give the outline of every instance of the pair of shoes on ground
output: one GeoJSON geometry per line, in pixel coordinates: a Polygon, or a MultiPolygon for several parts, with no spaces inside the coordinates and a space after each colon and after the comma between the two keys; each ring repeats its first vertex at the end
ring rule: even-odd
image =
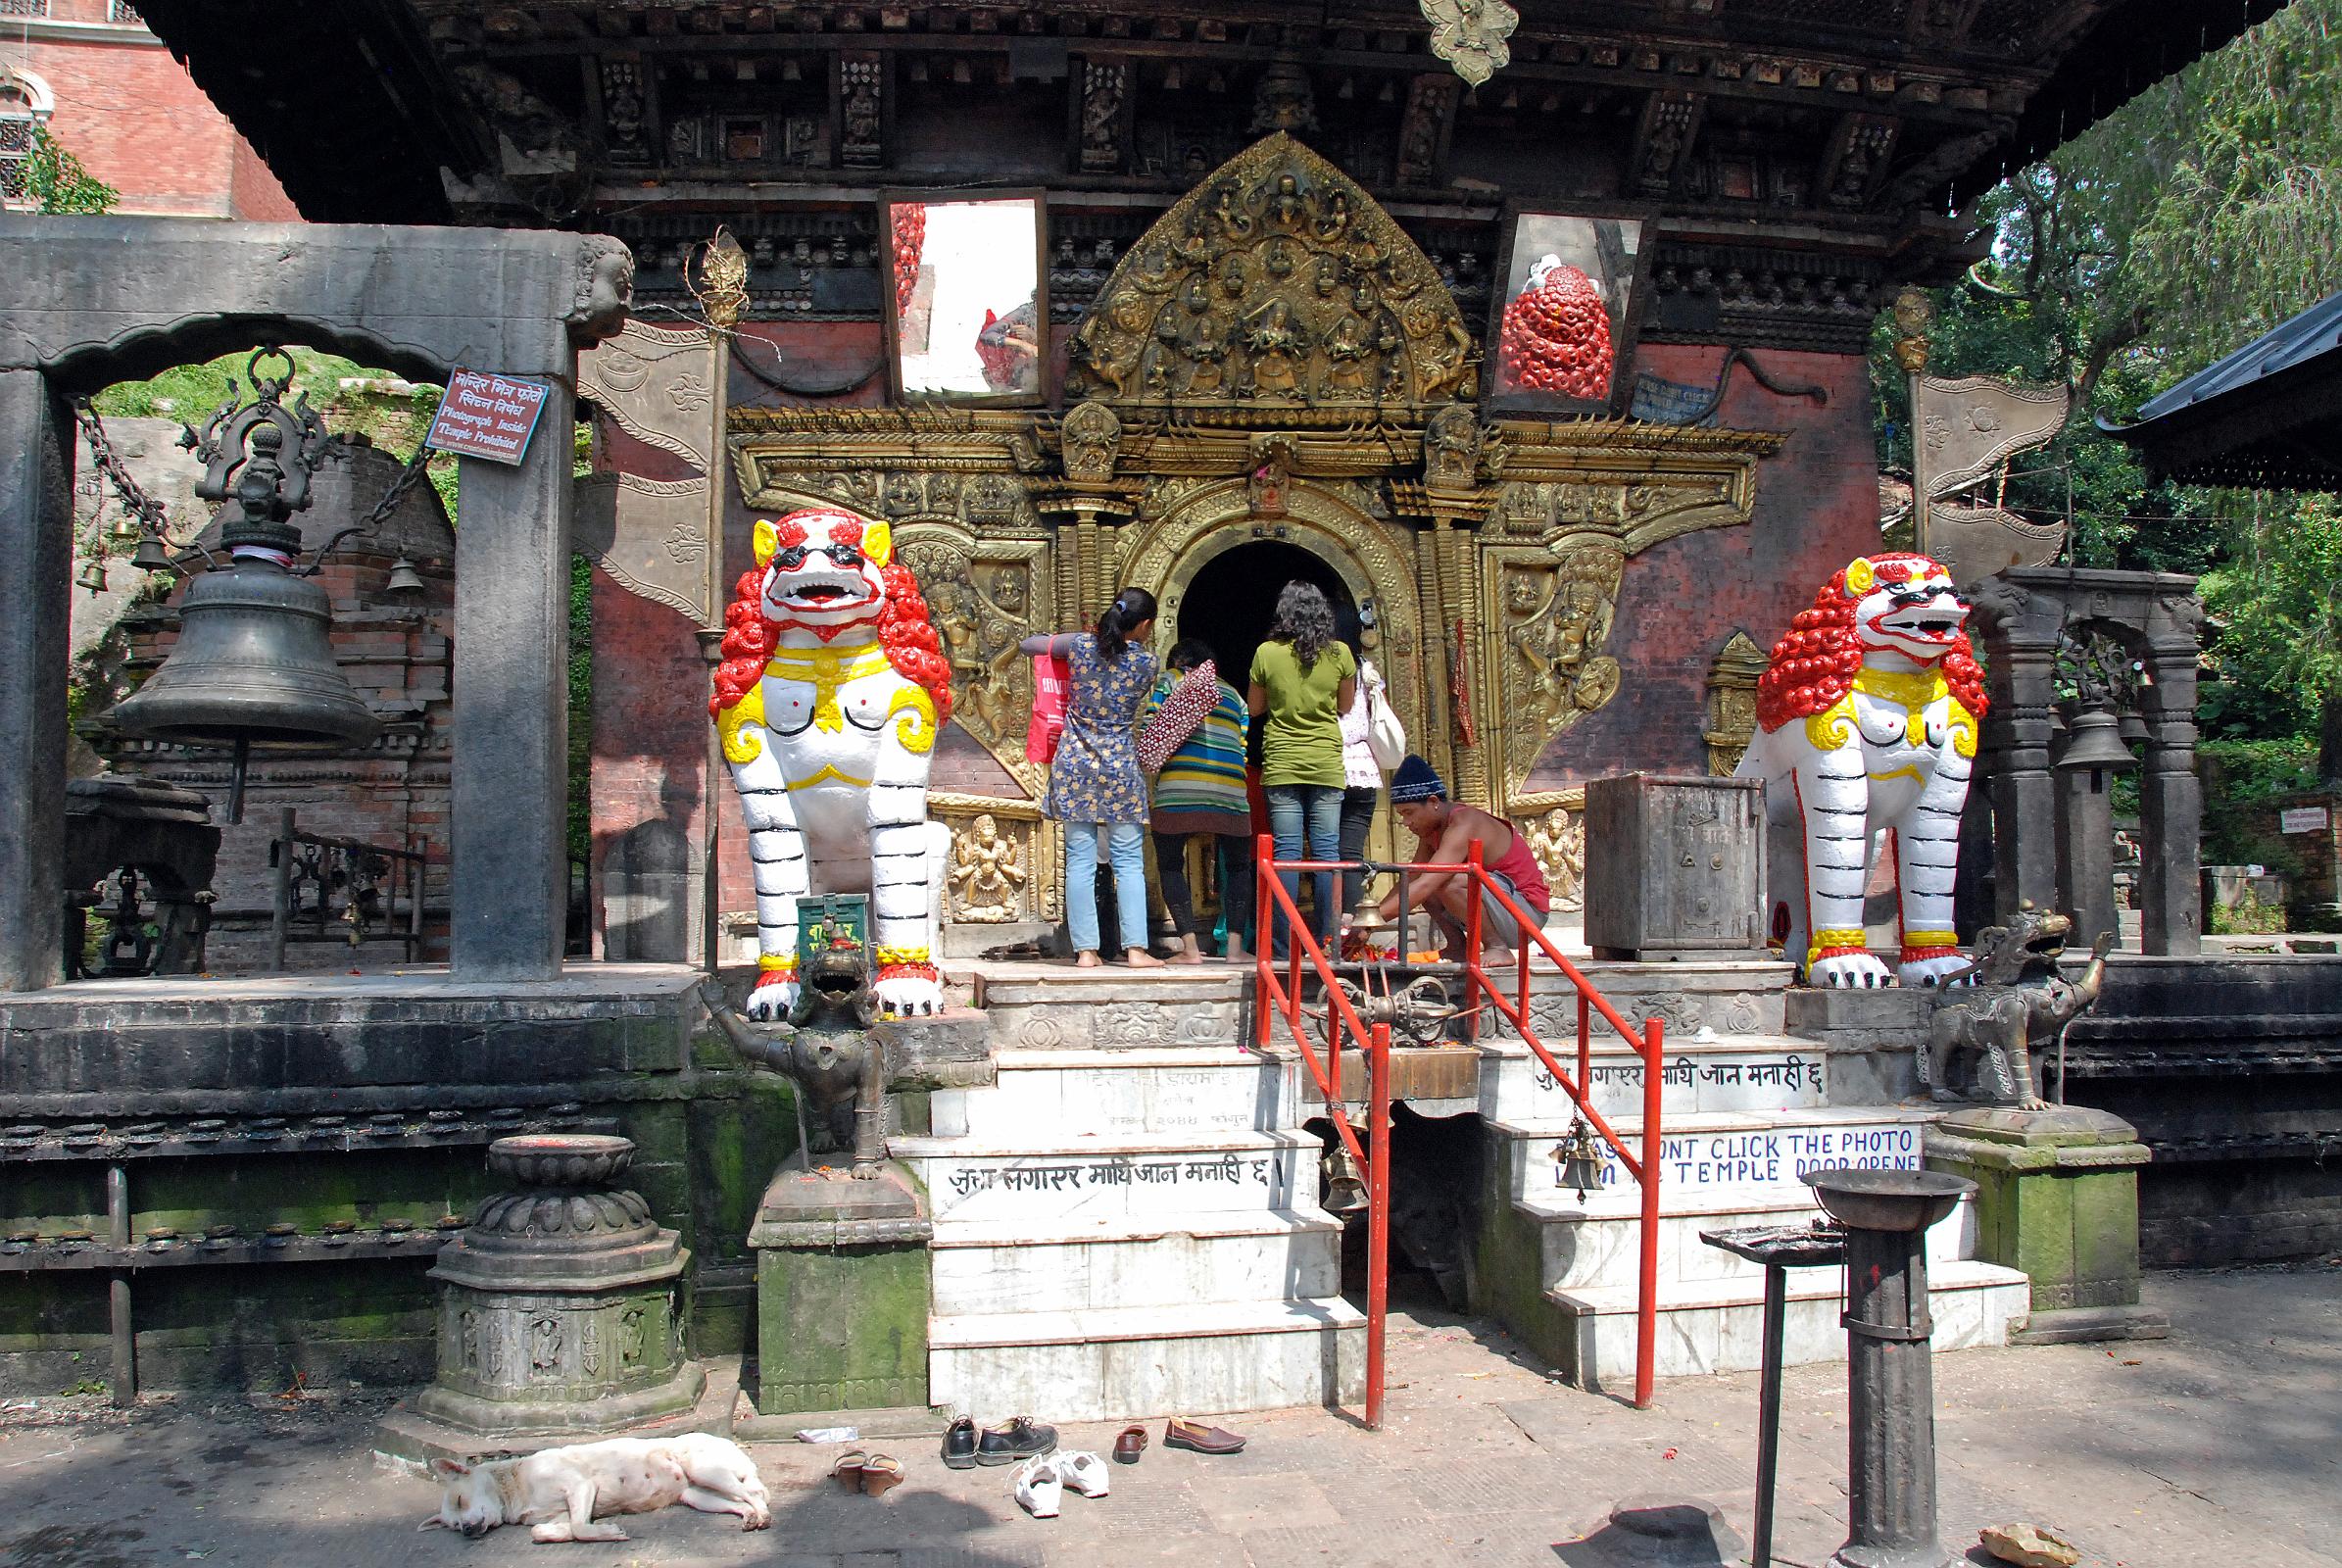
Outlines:
{"type": "Polygon", "coordinates": [[[880,1497],[904,1479],[904,1470],[900,1460],[886,1454],[872,1454],[854,1450],[842,1455],[835,1463],[831,1473],[847,1490],[880,1497]]]}
{"type": "Polygon", "coordinates": [[[1056,1429],[1035,1422],[1030,1416],[1018,1415],[1000,1427],[979,1430],[971,1417],[957,1417],[945,1434],[942,1448],[943,1461],[951,1469],[967,1469],[979,1465],[990,1467],[1017,1463],[1052,1451],[1056,1444],[1056,1429]]]}
{"type": "Polygon", "coordinates": [[[1088,1498],[1101,1498],[1108,1495],[1110,1484],[1105,1462],[1095,1452],[1077,1451],[1037,1456],[1026,1461],[1016,1474],[1013,1491],[1016,1501],[1036,1518],[1050,1518],[1059,1515],[1063,1491],[1068,1487],[1088,1498]]]}

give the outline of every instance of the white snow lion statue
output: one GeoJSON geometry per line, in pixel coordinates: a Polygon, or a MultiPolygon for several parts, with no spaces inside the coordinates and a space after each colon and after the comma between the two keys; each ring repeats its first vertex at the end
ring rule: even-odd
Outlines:
{"type": "Polygon", "coordinates": [[[930,756],[951,711],[950,672],[916,581],[906,567],[893,564],[890,527],[843,510],[821,507],[755,523],[755,569],[743,574],[730,606],[710,709],[745,811],[757,904],[760,974],[746,1010],[759,1019],[785,1017],[797,1000],[798,899],[811,892],[870,892],[875,993],[884,1011],[907,1015],[941,1010],[942,987],[934,956],[951,838],[946,826],[926,819],[930,756]]]}
{"type": "Polygon", "coordinates": [[[1900,979],[1912,985],[1951,984],[1969,968],[1953,930],[1953,893],[1960,825],[1986,700],[1965,624],[1970,612],[1941,564],[1916,554],[1884,554],[1856,560],[1831,578],[1776,647],[1758,686],[1758,728],[1736,774],[1765,781],[1771,834],[1772,928],[1813,986],[1873,987],[1895,983],[1886,965],[1868,950],[1862,906],[1875,834],[1887,833],[1900,894],[1900,979]]]}

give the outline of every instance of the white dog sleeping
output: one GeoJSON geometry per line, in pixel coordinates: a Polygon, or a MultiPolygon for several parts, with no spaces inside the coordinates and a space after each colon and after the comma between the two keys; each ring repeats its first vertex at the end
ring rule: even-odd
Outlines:
{"type": "Polygon", "coordinates": [[[740,1514],[748,1531],[770,1526],[769,1497],[752,1459],[736,1443],[705,1433],[662,1439],[619,1439],[549,1448],[523,1458],[489,1461],[471,1465],[440,1458],[430,1471],[444,1485],[440,1509],[418,1528],[448,1528],[475,1540],[503,1524],[528,1524],[537,1543],[626,1541],[629,1536],[614,1524],[594,1524],[596,1517],[653,1511],[678,1501],[705,1512],[740,1514]]]}

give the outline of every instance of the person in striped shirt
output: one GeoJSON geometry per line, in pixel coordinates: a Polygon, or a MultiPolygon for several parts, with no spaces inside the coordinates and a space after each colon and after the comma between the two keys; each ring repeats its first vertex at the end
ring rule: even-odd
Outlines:
{"type": "Polygon", "coordinates": [[[1181,950],[1171,962],[1201,963],[1203,927],[1195,914],[1185,854],[1191,837],[1206,834],[1216,849],[1229,962],[1245,961],[1254,889],[1250,816],[1244,774],[1247,716],[1244,696],[1219,677],[1208,645],[1193,638],[1177,644],[1166,657],[1167,671],[1142,716],[1142,728],[1185,679],[1210,680],[1217,698],[1167,759],[1153,783],[1151,822],[1160,886],[1180,938],[1181,950]]]}

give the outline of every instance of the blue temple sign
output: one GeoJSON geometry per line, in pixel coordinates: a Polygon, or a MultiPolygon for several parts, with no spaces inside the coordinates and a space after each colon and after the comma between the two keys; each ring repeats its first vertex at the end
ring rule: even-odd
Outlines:
{"type": "Polygon", "coordinates": [[[425,440],[436,450],[514,466],[521,463],[551,387],[542,379],[507,376],[459,368],[452,373],[425,440]]]}

